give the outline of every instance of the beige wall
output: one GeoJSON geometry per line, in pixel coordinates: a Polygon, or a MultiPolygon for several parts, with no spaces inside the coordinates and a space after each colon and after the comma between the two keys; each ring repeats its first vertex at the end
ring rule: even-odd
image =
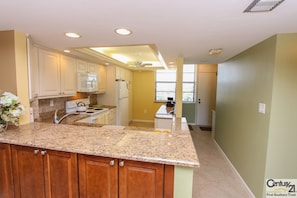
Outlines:
{"type": "Polygon", "coordinates": [[[18,97],[19,95],[20,102],[24,105],[26,110],[25,115],[21,116],[20,119],[20,124],[30,123],[30,110],[29,96],[28,77],[27,52],[26,39],[26,35],[23,33],[15,31],[15,59],[16,75],[17,93],[18,97]]]}
{"type": "Polygon", "coordinates": [[[0,34],[0,89],[11,92],[15,94],[19,97],[20,101],[25,107],[26,110],[24,115],[20,117],[20,124],[30,123],[30,119],[29,108],[30,108],[28,90],[27,56],[26,41],[26,35],[23,33],[15,31],[2,31],[0,34]]]}
{"type": "Polygon", "coordinates": [[[162,103],[156,103],[154,102],[155,92],[155,72],[149,71],[134,71],[133,74],[133,120],[152,121],[154,120],[155,114],[157,110],[158,110],[162,103]]]}
{"type": "Polygon", "coordinates": [[[297,173],[295,169],[297,166],[297,160],[287,151],[297,151],[297,145],[295,141],[297,138],[296,129],[294,125],[296,121],[297,103],[296,81],[297,71],[297,54],[296,50],[297,40],[297,34],[289,35],[285,34],[272,37],[254,46],[222,64],[219,64],[218,77],[217,103],[216,124],[216,140],[245,181],[257,198],[264,196],[265,186],[264,182],[266,178],[297,178],[297,173]],[[266,103],[266,114],[262,114],[258,112],[258,103],[266,103]]]}
{"type": "Polygon", "coordinates": [[[14,31],[1,31],[0,34],[0,77],[1,75],[0,82],[0,89],[11,92],[15,94],[17,94],[17,87],[16,82],[17,84],[16,77],[15,56],[14,35],[14,31]]]}

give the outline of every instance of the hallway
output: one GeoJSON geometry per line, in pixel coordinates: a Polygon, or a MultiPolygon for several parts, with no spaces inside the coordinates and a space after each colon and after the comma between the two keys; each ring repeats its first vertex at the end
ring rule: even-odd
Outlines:
{"type": "Polygon", "coordinates": [[[193,126],[193,130],[191,130],[191,134],[197,151],[200,162],[200,167],[194,170],[193,189],[193,198],[239,198],[248,198],[252,197],[243,186],[238,177],[233,171],[229,164],[220,151],[211,137],[210,131],[201,131],[198,126],[193,126]]]}

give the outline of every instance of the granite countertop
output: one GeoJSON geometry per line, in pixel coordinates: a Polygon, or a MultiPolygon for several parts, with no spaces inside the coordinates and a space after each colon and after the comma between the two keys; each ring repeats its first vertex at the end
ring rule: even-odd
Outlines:
{"type": "Polygon", "coordinates": [[[155,118],[169,119],[172,119],[174,116],[174,107],[166,107],[166,104],[162,104],[164,105],[161,105],[157,112],[156,111],[155,118]]]}
{"type": "Polygon", "coordinates": [[[0,142],[26,146],[31,146],[46,149],[56,150],[84,154],[107,157],[165,164],[192,167],[198,167],[199,163],[193,142],[185,120],[174,118],[173,130],[169,133],[161,133],[149,131],[138,130],[134,127],[132,131],[128,128],[124,130],[101,128],[103,127],[92,127],[62,124],[56,125],[51,123],[37,122],[20,126],[18,128],[10,129],[3,133],[0,133],[0,142]]]}

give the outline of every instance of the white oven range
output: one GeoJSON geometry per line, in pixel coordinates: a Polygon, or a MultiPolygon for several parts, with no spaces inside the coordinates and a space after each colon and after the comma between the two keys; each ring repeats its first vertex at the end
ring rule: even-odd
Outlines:
{"type": "Polygon", "coordinates": [[[98,116],[102,113],[109,110],[108,108],[89,107],[90,102],[88,98],[84,99],[80,99],[68,101],[67,100],[65,105],[66,113],[70,113],[77,112],[80,114],[85,114],[90,116],[86,118],[78,121],[77,122],[93,123],[97,123],[98,121],[98,116]],[[78,104],[80,105],[82,104],[86,106],[85,110],[81,111],[78,111],[78,104]]]}

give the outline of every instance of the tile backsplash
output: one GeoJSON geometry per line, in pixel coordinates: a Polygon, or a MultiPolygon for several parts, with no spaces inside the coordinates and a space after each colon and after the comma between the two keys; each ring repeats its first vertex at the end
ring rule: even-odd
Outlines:
{"type": "Polygon", "coordinates": [[[67,97],[51,98],[45,99],[38,99],[31,101],[30,105],[33,109],[33,113],[35,121],[36,120],[41,120],[46,119],[53,116],[55,110],[58,109],[59,109],[60,112],[65,113],[65,102],[71,100],[79,99],[84,98],[88,98],[86,97],[90,96],[90,104],[97,104],[97,95],[94,94],[78,93],[74,96],[70,97],[67,97]]]}

